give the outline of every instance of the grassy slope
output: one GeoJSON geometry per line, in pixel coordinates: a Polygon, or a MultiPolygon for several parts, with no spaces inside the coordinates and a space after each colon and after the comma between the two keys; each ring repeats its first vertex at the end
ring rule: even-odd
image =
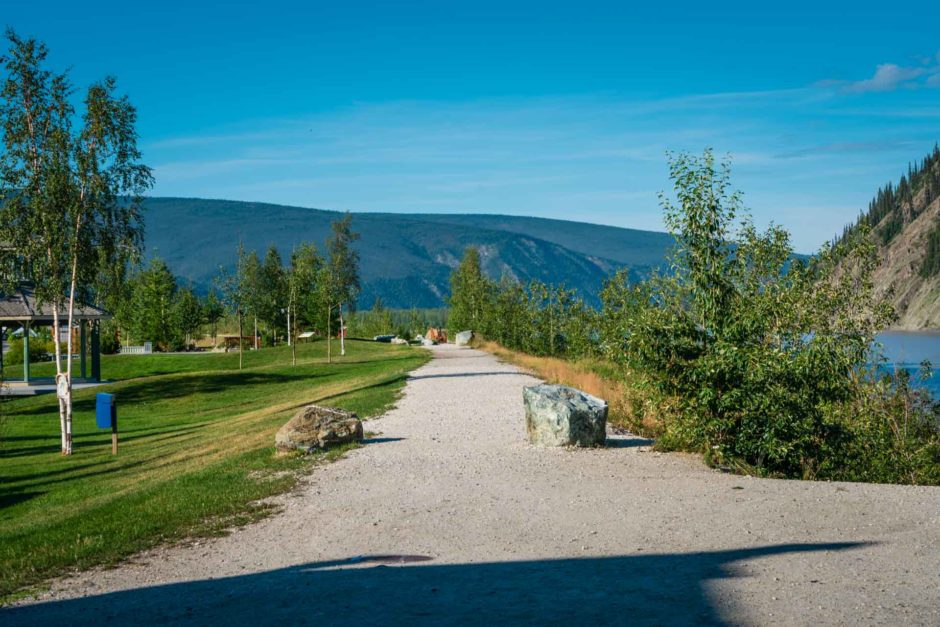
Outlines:
{"type": "Polygon", "coordinates": [[[22,398],[5,403],[0,464],[0,598],[74,568],[110,563],[163,541],[216,533],[266,512],[254,501],[291,488],[299,472],[317,458],[273,457],[273,435],[299,405],[315,402],[351,409],[365,416],[378,414],[393,402],[408,372],[428,359],[423,350],[351,341],[347,357],[326,365],[323,342],[300,346],[297,367],[290,366],[289,353],[283,348],[246,353],[246,370],[237,371],[237,354],[125,356],[105,357],[102,372],[107,378],[124,380],[96,389],[75,393],[75,454],[69,459],[59,455],[58,424],[54,396],[22,398]],[[120,455],[110,455],[110,433],[94,428],[94,393],[107,390],[117,395],[121,440],[120,455]]]}

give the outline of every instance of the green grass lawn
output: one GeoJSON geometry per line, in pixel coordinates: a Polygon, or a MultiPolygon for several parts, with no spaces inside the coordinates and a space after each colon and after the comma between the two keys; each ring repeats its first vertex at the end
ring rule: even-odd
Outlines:
{"type": "Polygon", "coordinates": [[[5,400],[0,411],[0,600],[66,571],[115,562],[159,542],[222,532],[225,528],[262,516],[267,511],[255,501],[291,488],[302,470],[326,456],[274,457],[273,435],[299,406],[315,402],[352,410],[364,417],[379,414],[394,402],[408,372],[428,359],[428,353],[418,349],[366,342],[349,342],[346,356],[325,364],[325,342],[299,345],[297,366],[291,366],[287,348],[245,352],[245,370],[237,371],[237,354],[104,356],[101,375],[115,383],[75,393],[74,455],[64,458],[60,453],[57,405],[54,395],[5,400]],[[111,392],[117,395],[120,455],[111,456],[110,431],[95,428],[94,401],[96,392],[111,392]]]}

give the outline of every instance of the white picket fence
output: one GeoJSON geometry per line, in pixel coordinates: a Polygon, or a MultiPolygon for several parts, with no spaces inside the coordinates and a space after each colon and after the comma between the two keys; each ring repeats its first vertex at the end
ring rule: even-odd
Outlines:
{"type": "Polygon", "coordinates": [[[120,350],[120,354],[151,354],[153,351],[151,342],[146,342],[141,346],[122,346],[120,350]]]}

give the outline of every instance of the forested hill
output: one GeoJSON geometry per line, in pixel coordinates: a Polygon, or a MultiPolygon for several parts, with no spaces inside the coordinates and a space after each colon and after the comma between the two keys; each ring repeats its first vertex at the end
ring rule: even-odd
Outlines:
{"type": "MultiPolygon", "coordinates": [[[[362,235],[357,247],[361,257],[362,292],[359,304],[370,307],[377,295],[390,307],[440,307],[449,291],[449,276],[467,246],[479,247],[484,270],[494,279],[506,273],[523,281],[535,279],[576,288],[594,302],[605,278],[623,266],[638,276],[661,264],[672,240],[667,234],[566,221],[495,215],[393,214],[356,213],[352,227],[362,235]]],[[[251,202],[174,198],[147,198],[145,205],[146,242],[148,254],[164,258],[174,272],[201,289],[209,288],[220,267],[232,268],[238,241],[262,255],[269,245],[276,245],[285,261],[293,247],[305,240],[322,247],[332,222],[343,215],[338,212],[251,202]]]]}
{"type": "Polygon", "coordinates": [[[895,304],[900,314],[899,328],[912,330],[930,328],[940,328],[940,147],[935,147],[933,151],[919,163],[911,164],[897,184],[891,183],[878,190],[867,211],[863,213],[855,224],[847,228],[843,238],[863,224],[869,225],[880,248],[881,262],[873,277],[882,291],[893,287],[895,304]]]}

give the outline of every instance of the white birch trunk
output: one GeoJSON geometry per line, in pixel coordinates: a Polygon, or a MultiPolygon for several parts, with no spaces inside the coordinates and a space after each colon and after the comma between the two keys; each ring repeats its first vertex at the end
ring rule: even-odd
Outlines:
{"type": "MultiPolygon", "coordinates": [[[[59,316],[59,310],[60,302],[56,301],[53,305],[53,333],[54,349],[56,368],[56,380],[57,390],[59,380],[62,375],[61,349],[58,338],[60,321],[59,316]]],[[[61,452],[64,456],[68,454],[66,418],[66,409],[64,401],[57,393],[57,397],[59,408],[60,424],[61,452]]],[[[28,324],[25,329],[25,333],[31,332],[28,324]]]]}
{"type": "MultiPolygon", "coordinates": [[[[72,451],[72,425],[73,421],[71,377],[72,371],[73,335],[72,330],[74,314],[74,305],[76,288],[77,270],[77,258],[73,256],[68,302],[67,327],[68,340],[67,341],[67,364],[65,410],[66,408],[66,450],[65,454],[71,455],[72,451]]],[[[76,229],[81,225],[77,221],[76,229]]],[[[56,342],[58,345],[58,337],[56,337],[56,342]]]]}

